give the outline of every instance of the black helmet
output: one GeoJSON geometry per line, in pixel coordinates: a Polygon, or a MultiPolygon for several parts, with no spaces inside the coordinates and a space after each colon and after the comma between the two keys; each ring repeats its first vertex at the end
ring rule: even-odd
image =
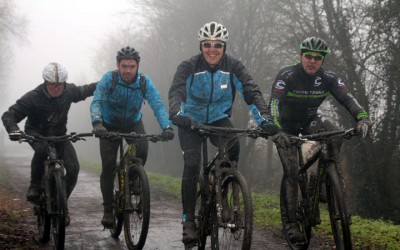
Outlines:
{"type": "Polygon", "coordinates": [[[321,53],[324,57],[325,56],[330,53],[330,51],[324,40],[320,38],[314,37],[307,37],[300,45],[301,54],[307,51],[313,51],[321,53]]]}
{"type": "Polygon", "coordinates": [[[134,49],[135,48],[131,48],[128,46],[124,48],[122,48],[119,52],[118,50],[116,58],[118,62],[119,62],[124,59],[133,59],[137,62],[141,61],[140,60],[139,52],[134,49]]]}

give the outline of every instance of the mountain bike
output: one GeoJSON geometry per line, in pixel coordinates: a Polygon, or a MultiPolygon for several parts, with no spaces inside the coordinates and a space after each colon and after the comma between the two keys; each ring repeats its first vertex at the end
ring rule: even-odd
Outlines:
{"type": "Polygon", "coordinates": [[[114,223],[110,229],[111,237],[118,238],[122,230],[122,226],[124,226],[125,241],[128,249],[142,249],[145,244],[149,227],[150,215],[150,192],[149,183],[146,172],[143,167],[142,160],[136,156],[136,146],[133,144],[124,144],[122,139],[135,140],[140,140],[147,139],[153,142],[162,141],[160,135],[154,135],[130,133],[108,132],[101,138],[115,139],[120,141],[120,145],[119,149],[120,155],[120,161],[114,174],[113,209],[114,223]]]}
{"type": "Polygon", "coordinates": [[[56,249],[64,249],[65,237],[65,224],[66,206],[65,179],[65,174],[64,161],[60,159],[55,145],[57,142],[68,141],[75,142],[79,140],[86,140],[82,137],[91,137],[92,133],[73,133],[65,135],[44,137],[40,135],[34,136],[23,134],[19,142],[27,142],[31,143],[35,141],[44,141],[48,143],[48,154],[47,158],[44,162],[44,173],[40,190],[40,195],[38,199],[34,201],[32,201],[34,205],[34,212],[37,217],[38,241],[44,243],[48,242],[50,239],[50,231],[52,236],[53,248],[56,249]]]}
{"type": "Polygon", "coordinates": [[[283,231],[290,248],[296,250],[307,249],[310,242],[312,227],[320,224],[319,211],[319,205],[323,184],[325,182],[326,198],[330,221],[336,249],[352,249],[351,233],[350,231],[351,217],[346,207],[344,192],[337,170],[334,163],[330,158],[327,144],[329,140],[335,137],[342,137],[349,140],[352,136],[358,135],[354,128],[349,130],[330,131],[301,136],[296,136],[288,135],[291,143],[296,146],[298,151],[299,167],[297,180],[299,189],[296,213],[296,219],[301,231],[304,235],[304,241],[300,242],[292,242],[289,238],[287,216],[282,208],[284,201],[283,197],[284,187],[283,180],[281,187],[281,215],[283,227],[283,231]],[[307,174],[310,167],[318,161],[316,176],[312,179],[307,174]],[[301,146],[306,143],[313,143],[314,146],[306,153],[301,146]]]}
{"type": "Polygon", "coordinates": [[[244,177],[239,171],[237,162],[229,160],[227,154],[234,144],[238,140],[238,136],[244,135],[254,138],[261,136],[262,132],[258,129],[241,129],[225,127],[214,127],[196,123],[190,128],[203,135],[202,145],[203,157],[203,165],[201,169],[198,182],[199,190],[197,194],[196,203],[195,219],[199,242],[196,244],[185,245],[185,249],[191,249],[197,246],[200,249],[205,249],[207,236],[211,236],[211,249],[250,249],[252,236],[253,222],[253,213],[251,193],[244,177]],[[235,133],[237,136],[229,140],[218,149],[210,161],[208,160],[207,139],[209,135],[228,136],[235,133]]]}

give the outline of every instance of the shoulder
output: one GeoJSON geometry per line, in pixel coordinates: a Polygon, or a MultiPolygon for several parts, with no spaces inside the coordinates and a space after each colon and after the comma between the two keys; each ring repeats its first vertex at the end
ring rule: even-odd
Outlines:
{"type": "Polygon", "coordinates": [[[296,64],[292,65],[286,66],[280,69],[277,75],[279,78],[284,79],[290,79],[290,78],[295,76],[297,71],[299,70],[299,64],[296,64]]]}
{"type": "Polygon", "coordinates": [[[320,73],[320,74],[323,78],[324,79],[329,82],[337,82],[342,81],[340,75],[332,71],[323,69],[324,68],[321,68],[320,73]]]}

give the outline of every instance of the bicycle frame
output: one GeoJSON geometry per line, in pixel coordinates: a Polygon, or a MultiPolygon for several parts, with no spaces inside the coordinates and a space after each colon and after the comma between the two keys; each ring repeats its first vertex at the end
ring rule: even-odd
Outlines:
{"type": "MultiPolygon", "coordinates": [[[[329,155],[328,145],[328,141],[335,136],[340,136],[347,139],[357,134],[353,128],[348,130],[331,131],[301,136],[293,136],[289,135],[290,142],[297,148],[298,156],[298,165],[299,167],[297,181],[301,195],[297,208],[297,222],[305,237],[304,241],[292,241],[289,239],[290,229],[287,225],[285,212],[281,212],[282,221],[285,235],[291,249],[307,249],[311,235],[311,228],[321,223],[319,219],[319,206],[322,184],[326,182],[327,200],[332,230],[336,246],[340,249],[351,249],[350,218],[347,213],[346,204],[343,195],[343,188],[339,180],[340,179],[334,162],[329,155]],[[309,157],[304,156],[302,146],[307,141],[314,141],[319,142],[312,151],[309,157]],[[309,181],[308,171],[313,164],[319,160],[316,173],[309,181]]],[[[281,195],[281,206],[284,201],[281,195]]],[[[282,181],[281,192],[283,192],[282,187],[284,187],[282,181]]]]}
{"type": "MultiPolygon", "coordinates": [[[[211,244],[213,249],[223,248],[232,249],[249,249],[251,245],[252,225],[252,210],[251,195],[245,179],[237,169],[237,162],[227,159],[227,154],[237,141],[238,137],[234,137],[227,140],[224,144],[219,146],[212,158],[208,159],[208,146],[207,138],[211,135],[215,135],[226,136],[233,133],[253,137],[260,136],[261,131],[256,129],[240,129],[221,127],[215,127],[199,124],[195,124],[193,128],[203,136],[202,141],[203,164],[200,171],[199,181],[200,189],[197,195],[197,202],[201,203],[196,209],[196,221],[198,229],[199,238],[198,249],[204,249],[207,236],[211,235],[211,244]]],[[[197,244],[187,244],[184,249],[190,249],[197,244]]]]}

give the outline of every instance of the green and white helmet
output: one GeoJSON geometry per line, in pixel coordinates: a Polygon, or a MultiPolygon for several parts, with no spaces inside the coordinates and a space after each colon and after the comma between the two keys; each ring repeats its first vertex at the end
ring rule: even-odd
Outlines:
{"type": "Polygon", "coordinates": [[[324,40],[320,38],[316,37],[307,37],[300,45],[301,54],[307,51],[313,51],[321,53],[324,57],[325,56],[330,53],[330,51],[324,40]]]}
{"type": "Polygon", "coordinates": [[[207,40],[216,40],[221,41],[227,43],[229,34],[227,28],[223,25],[219,23],[213,21],[213,22],[206,23],[203,27],[201,27],[198,33],[198,40],[201,42],[207,40]]]}
{"type": "Polygon", "coordinates": [[[61,83],[66,82],[68,78],[68,73],[65,67],[58,63],[52,62],[54,63],[50,63],[44,67],[42,74],[43,79],[48,82],[61,83]]]}

